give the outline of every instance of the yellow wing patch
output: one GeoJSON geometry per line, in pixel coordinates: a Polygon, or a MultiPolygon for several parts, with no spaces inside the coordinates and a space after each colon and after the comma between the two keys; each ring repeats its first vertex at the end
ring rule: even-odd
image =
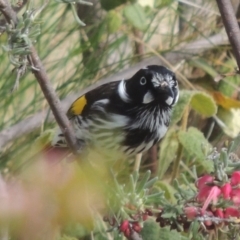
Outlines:
{"type": "Polygon", "coordinates": [[[85,95],[83,95],[83,96],[79,98],[74,102],[73,103],[71,107],[70,108],[71,113],[74,115],[80,115],[82,112],[87,103],[87,101],[85,95]]]}

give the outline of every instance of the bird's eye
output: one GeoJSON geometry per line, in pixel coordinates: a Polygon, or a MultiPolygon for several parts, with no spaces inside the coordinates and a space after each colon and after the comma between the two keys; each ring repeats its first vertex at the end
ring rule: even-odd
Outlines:
{"type": "Polygon", "coordinates": [[[140,84],[143,85],[145,85],[147,82],[146,78],[144,77],[143,76],[140,80],[140,84]]]}

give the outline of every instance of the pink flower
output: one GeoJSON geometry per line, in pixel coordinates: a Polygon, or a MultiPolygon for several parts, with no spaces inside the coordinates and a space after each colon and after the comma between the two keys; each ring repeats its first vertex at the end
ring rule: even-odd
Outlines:
{"type": "Polygon", "coordinates": [[[236,186],[236,185],[240,184],[240,171],[236,171],[232,173],[231,180],[231,184],[232,186],[236,186]]]}
{"type": "Polygon", "coordinates": [[[232,187],[230,183],[227,183],[221,187],[221,192],[223,196],[224,199],[230,199],[230,194],[232,190],[232,187]]]}
{"type": "Polygon", "coordinates": [[[214,179],[214,177],[210,175],[205,175],[201,177],[195,182],[197,183],[195,183],[197,188],[200,189],[201,189],[207,185],[205,184],[212,183],[214,179]]]}
{"type": "Polygon", "coordinates": [[[211,187],[211,189],[207,198],[202,208],[202,210],[203,214],[211,202],[213,202],[215,204],[217,203],[218,197],[221,193],[221,191],[219,187],[215,186],[211,187]]]}

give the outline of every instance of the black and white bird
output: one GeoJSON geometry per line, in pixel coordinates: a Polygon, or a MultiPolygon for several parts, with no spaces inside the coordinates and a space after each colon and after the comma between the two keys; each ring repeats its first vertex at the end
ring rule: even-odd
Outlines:
{"type": "MultiPolygon", "coordinates": [[[[83,148],[96,147],[101,149],[119,151],[129,155],[137,154],[146,151],[163,138],[167,131],[170,121],[172,108],[178,100],[179,94],[178,84],[174,73],[165,67],[157,65],[151,65],[141,69],[129,79],[111,82],[100,86],[86,93],[73,102],[67,113],[69,119],[75,132],[77,138],[83,148]]],[[[62,133],[59,130],[52,142],[52,146],[67,147],[66,142],[62,133]]]]}

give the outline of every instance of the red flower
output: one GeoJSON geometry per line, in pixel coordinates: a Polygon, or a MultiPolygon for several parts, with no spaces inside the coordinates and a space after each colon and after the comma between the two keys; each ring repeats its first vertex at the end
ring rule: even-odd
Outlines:
{"type": "Polygon", "coordinates": [[[132,225],[132,228],[135,232],[140,233],[140,232],[142,228],[138,222],[134,222],[132,225]]]}
{"type": "Polygon", "coordinates": [[[240,171],[236,171],[232,173],[231,180],[231,184],[232,186],[236,186],[236,185],[240,184],[240,171]]]}
{"type": "Polygon", "coordinates": [[[199,213],[198,208],[191,206],[187,207],[185,207],[184,210],[184,212],[187,218],[190,220],[194,219],[198,214],[199,213]]]}
{"type": "Polygon", "coordinates": [[[221,187],[221,192],[223,196],[224,199],[230,199],[230,194],[232,190],[232,187],[230,183],[227,183],[221,187]]]}
{"type": "Polygon", "coordinates": [[[124,220],[119,227],[120,232],[124,232],[123,233],[129,228],[129,221],[128,220],[124,220]]]}
{"type": "Polygon", "coordinates": [[[224,214],[222,209],[216,209],[214,212],[214,216],[221,218],[224,218],[224,214]]]}
{"type": "Polygon", "coordinates": [[[204,202],[207,198],[212,188],[212,186],[207,186],[207,185],[205,186],[200,189],[198,194],[197,195],[197,200],[200,202],[204,202]]]}
{"type": "Polygon", "coordinates": [[[240,213],[239,210],[233,207],[229,207],[225,209],[224,214],[225,218],[234,217],[240,217],[240,213]]]}
{"type": "Polygon", "coordinates": [[[212,183],[214,179],[214,177],[210,175],[205,175],[201,177],[195,182],[197,183],[195,183],[197,188],[200,189],[201,189],[207,185],[205,184],[212,183]]]}
{"type": "Polygon", "coordinates": [[[221,193],[221,191],[219,187],[215,186],[213,186],[210,191],[205,202],[204,203],[203,208],[202,206],[202,210],[203,214],[204,212],[207,208],[212,201],[214,205],[215,203],[216,205],[218,198],[218,197],[221,193]]]}
{"type": "Polygon", "coordinates": [[[238,188],[234,189],[232,189],[231,194],[231,199],[235,205],[240,205],[240,189],[238,188]]]}

